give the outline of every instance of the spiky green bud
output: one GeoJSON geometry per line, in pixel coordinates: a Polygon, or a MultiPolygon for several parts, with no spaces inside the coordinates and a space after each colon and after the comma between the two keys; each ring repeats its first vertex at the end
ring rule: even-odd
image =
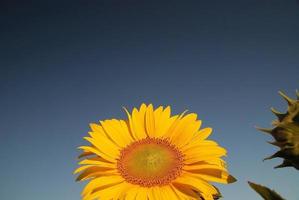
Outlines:
{"type": "Polygon", "coordinates": [[[293,167],[299,170],[299,91],[296,90],[297,100],[291,98],[286,95],[282,92],[278,93],[286,100],[288,104],[288,108],[286,113],[282,113],[278,111],[271,107],[271,111],[277,116],[277,120],[274,120],[272,124],[273,124],[274,128],[270,129],[258,128],[259,130],[270,134],[274,137],[275,141],[273,142],[268,142],[271,144],[279,147],[281,149],[271,156],[265,158],[265,160],[274,158],[279,157],[284,159],[283,163],[275,167],[276,168],[289,167],[293,167]]]}

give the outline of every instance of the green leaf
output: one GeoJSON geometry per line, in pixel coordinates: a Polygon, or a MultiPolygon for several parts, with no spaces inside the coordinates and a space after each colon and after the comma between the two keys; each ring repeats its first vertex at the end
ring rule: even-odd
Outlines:
{"type": "Polygon", "coordinates": [[[273,190],[270,189],[264,186],[253,183],[248,181],[248,183],[252,189],[253,189],[261,196],[266,200],[286,200],[283,198],[273,190]]]}

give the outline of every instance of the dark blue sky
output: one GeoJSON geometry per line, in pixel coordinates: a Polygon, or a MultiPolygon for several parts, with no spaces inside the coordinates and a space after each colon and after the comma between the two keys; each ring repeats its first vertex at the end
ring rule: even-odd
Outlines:
{"type": "Polygon", "coordinates": [[[23,2],[5,0],[0,2],[0,157],[0,199],[11,200],[19,199],[28,200],[79,200],[83,184],[75,183],[72,172],[77,166],[76,156],[80,153],[75,148],[85,143],[82,138],[88,133],[88,123],[108,118],[125,118],[122,106],[131,108],[144,102],[156,105],[171,105],[175,114],[186,109],[199,114],[204,126],[214,127],[212,138],[228,149],[228,159],[230,172],[238,178],[238,183],[226,186],[218,185],[225,199],[234,200],[250,200],[259,198],[247,185],[247,180],[264,184],[275,189],[288,199],[299,199],[296,185],[299,180],[299,173],[292,169],[273,170],[272,167],[279,164],[281,160],[262,162],[262,158],[274,153],[276,149],[265,142],[271,138],[255,130],[254,125],[268,127],[274,118],[269,109],[272,105],[283,111],[287,106],[276,92],[281,89],[294,98],[295,89],[299,89],[299,4],[294,0],[233,0],[201,1],[197,0],[183,1],[124,1],[108,0],[67,2],[63,1],[35,2],[23,2]]]}

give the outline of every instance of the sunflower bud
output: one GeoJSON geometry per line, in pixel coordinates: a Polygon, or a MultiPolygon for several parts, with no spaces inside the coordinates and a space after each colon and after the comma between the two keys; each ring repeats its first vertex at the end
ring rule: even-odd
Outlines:
{"type": "Polygon", "coordinates": [[[265,160],[274,158],[279,157],[284,159],[283,163],[275,167],[276,168],[289,167],[293,167],[299,170],[299,91],[296,90],[297,100],[291,98],[286,95],[282,92],[278,93],[286,100],[288,104],[288,108],[286,113],[279,112],[273,108],[271,110],[278,118],[272,122],[274,128],[270,129],[258,128],[258,130],[271,134],[274,137],[275,141],[269,143],[276,146],[281,149],[274,154],[264,159],[265,160]]]}

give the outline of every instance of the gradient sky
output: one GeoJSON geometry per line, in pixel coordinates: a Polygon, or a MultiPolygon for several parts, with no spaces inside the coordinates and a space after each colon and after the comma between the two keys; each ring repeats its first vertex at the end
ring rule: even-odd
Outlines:
{"type": "Polygon", "coordinates": [[[5,0],[0,2],[0,158],[0,200],[79,200],[84,183],[76,183],[72,172],[77,166],[76,156],[80,153],[76,148],[85,143],[82,138],[88,134],[89,123],[108,118],[126,118],[121,106],[129,107],[138,106],[143,102],[159,105],[171,105],[175,114],[187,109],[198,114],[203,121],[203,126],[213,127],[214,131],[211,137],[228,149],[228,162],[230,171],[239,181],[230,185],[217,184],[226,200],[244,200],[261,199],[247,185],[248,180],[274,188],[284,197],[291,200],[299,200],[298,188],[299,172],[291,168],[274,170],[273,167],[281,163],[281,159],[262,162],[263,158],[275,152],[276,148],[266,143],[271,137],[257,131],[254,126],[268,127],[274,118],[269,109],[272,105],[283,112],[286,108],[286,104],[276,92],[283,89],[290,97],[295,97],[295,89],[299,89],[299,6],[296,0],[223,0],[201,1],[197,0],[179,1],[141,1],[133,0],[123,1],[109,0],[65,2],[61,1],[30,1],[22,2],[5,0]]]}

